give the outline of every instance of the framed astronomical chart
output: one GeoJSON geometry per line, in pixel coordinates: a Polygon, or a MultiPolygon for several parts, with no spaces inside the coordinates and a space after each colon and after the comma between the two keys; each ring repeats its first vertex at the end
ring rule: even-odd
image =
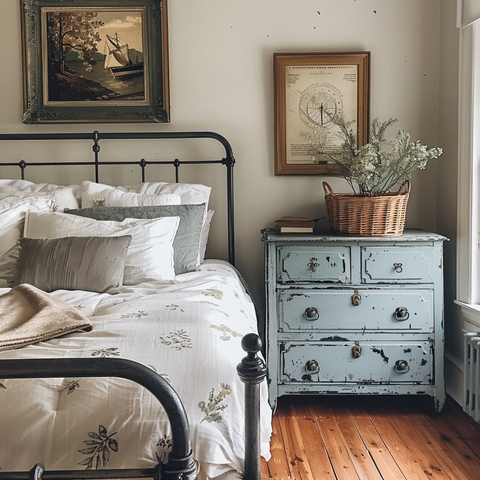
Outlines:
{"type": "Polygon", "coordinates": [[[338,167],[325,156],[315,154],[312,148],[312,139],[319,135],[327,135],[332,149],[340,145],[340,140],[336,139],[335,130],[338,129],[334,121],[337,116],[341,115],[357,129],[359,146],[367,142],[369,123],[369,86],[370,52],[355,52],[351,53],[316,53],[274,54],[275,96],[275,175],[337,175],[338,167]]]}

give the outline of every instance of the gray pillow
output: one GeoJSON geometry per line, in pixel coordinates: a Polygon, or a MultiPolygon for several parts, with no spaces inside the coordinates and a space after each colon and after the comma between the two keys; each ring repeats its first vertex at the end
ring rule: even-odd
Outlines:
{"type": "Polygon", "coordinates": [[[178,216],[180,219],[179,226],[173,242],[175,274],[179,274],[197,270],[199,265],[199,256],[201,232],[205,213],[205,204],[185,204],[181,205],[148,206],[144,207],[94,207],[82,209],[71,209],[65,210],[65,213],[77,215],[105,221],[122,221],[126,218],[152,219],[162,217],[178,216]]]}
{"type": "Polygon", "coordinates": [[[132,237],[127,235],[112,237],[68,237],[52,239],[41,238],[37,239],[27,238],[22,238],[20,242],[21,247],[14,285],[28,283],[44,291],[49,292],[60,289],[73,290],[82,290],[103,293],[118,293],[122,289],[126,254],[132,237]]]}

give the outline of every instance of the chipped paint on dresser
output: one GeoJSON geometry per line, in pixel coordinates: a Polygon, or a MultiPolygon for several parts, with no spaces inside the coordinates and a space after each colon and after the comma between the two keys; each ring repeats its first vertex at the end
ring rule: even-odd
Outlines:
{"type": "Polygon", "coordinates": [[[407,231],[400,237],[363,238],[316,234],[298,235],[279,234],[277,230],[267,229],[261,232],[266,254],[265,273],[267,305],[267,359],[270,402],[274,406],[278,396],[286,394],[359,394],[424,394],[434,396],[437,412],[442,409],[445,399],[443,368],[443,271],[442,250],[445,237],[423,231],[407,231]]]}

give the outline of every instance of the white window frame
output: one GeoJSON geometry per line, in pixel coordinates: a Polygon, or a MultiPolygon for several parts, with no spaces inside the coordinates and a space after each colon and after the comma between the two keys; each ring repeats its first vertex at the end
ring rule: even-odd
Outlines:
{"type": "Polygon", "coordinates": [[[479,189],[480,179],[479,175],[480,143],[480,21],[476,21],[460,29],[459,88],[459,147],[457,234],[457,290],[456,294],[457,302],[462,308],[462,312],[468,321],[480,328],[480,283],[479,228],[480,204],[479,189]]]}

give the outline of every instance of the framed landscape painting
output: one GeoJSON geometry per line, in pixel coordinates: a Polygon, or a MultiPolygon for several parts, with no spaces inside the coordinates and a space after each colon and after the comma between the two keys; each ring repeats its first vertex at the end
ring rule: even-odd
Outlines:
{"type": "Polygon", "coordinates": [[[167,11],[166,0],[22,0],[22,18],[24,97],[23,122],[28,124],[43,123],[103,123],[126,122],[170,122],[169,94],[167,11]]]}

